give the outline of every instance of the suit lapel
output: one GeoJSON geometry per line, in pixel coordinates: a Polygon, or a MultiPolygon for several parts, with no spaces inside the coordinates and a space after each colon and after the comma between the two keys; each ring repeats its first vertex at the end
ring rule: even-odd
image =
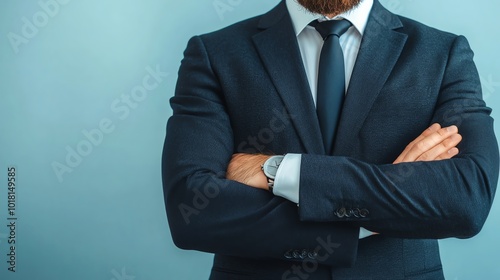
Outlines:
{"type": "Polygon", "coordinates": [[[364,34],[344,104],[336,139],[334,150],[334,155],[349,155],[358,134],[369,112],[390,74],[397,61],[406,42],[407,35],[393,30],[403,26],[399,18],[385,9],[375,0],[364,34]]]}
{"type": "MultiPolygon", "coordinates": [[[[364,34],[345,100],[336,138],[334,150],[334,155],[349,155],[356,138],[373,105],[396,63],[406,42],[407,35],[394,30],[403,26],[398,17],[386,10],[379,2],[375,0],[364,34]]],[[[293,27],[284,0],[279,5],[261,18],[258,28],[263,30],[252,37],[263,63],[288,111],[292,116],[292,122],[308,154],[325,154],[321,138],[321,134],[314,105],[293,27]]]]}
{"type": "Polygon", "coordinates": [[[303,64],[294,30],[284,0],[278,6],[263,16],[258,26],[262,31],[253,36],[254,43],[263,63],[271,78],[275,87],[288,111],[292,116],[292,122],[302,142],[307,153],[316,154],[324,154],[324,149],[315,108],[303,64]]]}

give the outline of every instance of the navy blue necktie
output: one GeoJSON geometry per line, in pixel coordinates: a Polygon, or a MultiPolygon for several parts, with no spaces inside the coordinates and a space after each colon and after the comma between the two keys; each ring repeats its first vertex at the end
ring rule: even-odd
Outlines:
{"type": "Polygon", "coordinates": [[[345,79],[344,56],[339,41],[339,37],[343,34],[351,27],[351,23],[346,20],[331,20],[322,22],[314,21],[309,25],[313,25],[323,38],[324,42],[320,56],[317,87],[317,113],[326,153],[330,154],[332,153],[335,136],[345,96],[345,79]]]}

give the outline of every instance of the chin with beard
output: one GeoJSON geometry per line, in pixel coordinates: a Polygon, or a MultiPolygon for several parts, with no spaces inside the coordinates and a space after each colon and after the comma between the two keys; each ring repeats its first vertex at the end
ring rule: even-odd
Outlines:
{"type": "Polygon", "coordinates": [[[332,16],[340,14],[350,10],[357,6],[358,4],[364,0],[297,0],[298,3],[311,12],[324,15],[328,15],[332,16]]]}

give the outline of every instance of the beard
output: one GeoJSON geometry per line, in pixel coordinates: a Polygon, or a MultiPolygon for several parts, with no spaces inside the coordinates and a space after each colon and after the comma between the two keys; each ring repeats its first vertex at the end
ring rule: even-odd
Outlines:
{"type": "Polygon", "coordinates": [[[297,0],[298,3],[311,12],[324,15],[338,15],[342,13],[346,12],[352,9],[358,5],[363,0],[297,0]]]}

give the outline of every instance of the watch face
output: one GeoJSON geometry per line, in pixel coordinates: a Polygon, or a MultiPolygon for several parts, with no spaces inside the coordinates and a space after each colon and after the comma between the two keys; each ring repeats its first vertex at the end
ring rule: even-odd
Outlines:
{"type": "Polygon", "coordinates": [[[267,178],[274,179],[276,176],[277,171],[280,164],[284,157],[282,156],[274,156],[270,158],[264,163],[263,170],[267,178]]]}

